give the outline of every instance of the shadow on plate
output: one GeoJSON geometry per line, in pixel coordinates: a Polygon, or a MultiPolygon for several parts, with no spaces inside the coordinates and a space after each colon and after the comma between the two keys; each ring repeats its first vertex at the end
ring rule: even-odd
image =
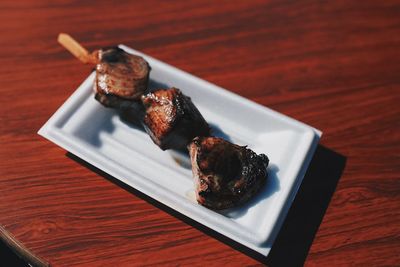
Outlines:
{"type": "Polygon", "coordinates": [[[115,130],[115,125],[111,119],[118,114],[116,111],[110,108],[106,108],[99,105],[95,116],[88,116],[82,120],[82,125],[85,125],[85,127],[79,127],[74,130],[72,134],[78,138],[83,140],[91,145],[95,147],[101,147],[102,143],[100,136],[101,133],[105,133],[112,134],[115,130]],[[97,130],[101,128],[101,131],[97,130]]]}
{"type": "Polygon", "coordinates": [[[266,257],[254,251],[183,215],[120,181],[72,154],[67,151],[66,156],[85,166],[115,184],[121,187],[151,204],[210,236],[217,239],[222,242],[264,264],[272,266],[302,266],[304,263],[311,245],[328,206],[337,184],[343,172],[346,162],[346,157],[332,150],[321,145],[318,146],[301,185],[271,250],[268,257],[266,257]]]}
{"type": "Polygon", "coordinates": [[[157,91],[155,90],[168,88],[172,87],[168,85],[168,84],[154,80],[155,79],[151,79],[150,78],[148,87],[150,92],[157,91]]]}
{"type": "Polygon", "coordinates": [[[209,125],[211,129],[211,135],[215,137],[219,137],[225,139],[227,141],[232,142],[231,137],[221,129],[218,125],[211,123],[209,123],[209,125]]]}

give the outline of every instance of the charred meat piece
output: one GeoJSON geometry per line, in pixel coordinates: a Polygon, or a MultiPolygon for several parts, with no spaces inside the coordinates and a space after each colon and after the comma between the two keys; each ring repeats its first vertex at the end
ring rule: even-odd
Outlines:
{"type": "Polygon", "coordinates": [[[115,108],[123,108],[130,105],[132,101],[140,102],[140,96],[147,92],[150,69],[149,64],[140,56],[130,54],[117,47],[113,47],[106,49],[98,50],[93,53],[97,59],[95,84],[94,89],[96,93],[95,98],[105,106],[115,108]]]}
{"type": "Polygon", "coordinates": [[[246,147],[233,144],[223,139],[215,137],[197,137],[189,146],[189,151],[191,159],[193,175],[195,180],[195,186],[196,196],[198,203],[211,209],[217,210],[234,207],[245,202],[255,195],[264,184],[267,178],[267,168],[269,161],[268,157],[263,154],[258,155],[254,152],[246,147]]]}
{"type": "Polygon", "coordinates": [[[184,150],[194,137],[199,136],[208,136],[210,133],[210,128],[199,111],[192,102],[190,98],[186,96],[177,88],[172,88],[170,89],[161,89],[143,96],[142,99],[146,112],[144,119],[144,126],[151,139],[163,150],[169,149],[184,150]]]}

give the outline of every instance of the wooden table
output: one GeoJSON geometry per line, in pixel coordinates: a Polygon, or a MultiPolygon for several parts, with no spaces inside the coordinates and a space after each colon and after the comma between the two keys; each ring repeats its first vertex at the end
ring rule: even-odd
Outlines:
{"type": "Polygon", "coordinates": [[[195,1],[121,1],[117,4],[105,1],[3,1],[0,5],[0,50],[1,110],[0,147],[0,212],[1,238],[31,262],[70,266],[185,265],[237,266],[262,264],[292,266],[296,265],[335,266],[348,265],[371,266],[395,265],[400,263],[400,123],[400,1],[390,1],[195,1]],[[269,257],[262,257],[175,212],[88,165],[35,133],[90,72],[92,67],[83,65],[56,43],[58,32],[68,32],[90,49],[123,43],[246,97],[322,130],[324,134],[304,181],[269,257]]]}

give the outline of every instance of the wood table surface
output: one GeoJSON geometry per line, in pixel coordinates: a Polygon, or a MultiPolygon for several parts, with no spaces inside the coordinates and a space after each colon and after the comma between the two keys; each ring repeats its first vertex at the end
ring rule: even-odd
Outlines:
{"type": "Polygon", "coordinates": [[[400,262],[400,1],[118,1],[1,1],[0,6],[0,115],[0,219],[1,239],[33,264],[49,264],[53,266],[119,266],[172,265],[249,266],[266,264],[273,266],[393,266],[400,262]],[[59,32],[68,32],[91,50],[121,43],[125,44],[261,104],[313,126],[323,131],[323,136],[302,185],[269,256],[264,257],[179,214],[89,165],[38,135],[37,131],[87,76],[93,66],[83,65],[62,48],[55,40],[59,32]]]}

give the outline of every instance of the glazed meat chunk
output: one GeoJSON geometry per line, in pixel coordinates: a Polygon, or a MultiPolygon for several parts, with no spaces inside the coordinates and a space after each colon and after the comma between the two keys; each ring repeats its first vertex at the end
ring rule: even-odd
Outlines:
{"type": "Polygon", "coordinates": [[[267,168],[269,161],[266,155],[262,154],[258,155],[254,152],[246,147],[233,144],[223,139],[215,137],[200,137],[194,139],[189,146],[189,151],[192,164],[192,169],[195,182],[196,199],[198,203],[211,209],[217,210],[229,208],[239,205],[247,201],[255,195],[264,184],[267,178],[267,168]]]}
{"type": "Polygon", "coordinates": [[[130,54],[117,47],[113,47],[111,48],[98,50],[93,53],[97,59],[95,84],[94,89],[96,94],[95,97],[99,102],[108,107],[117,108],[124,108],[131,105],[134,102],[140,103],[140,97],[147,92],[150,69],[149,64],[140,56],[130,54]]]}
{"type": "Polygon", "coordinates": [[[210,129],[207,123],[199,111],[192,102],[190,98],[186,96],[177,88],[172,88],[170,89],[161,89],[143,96],[142,99],[145,109],[144,126],[154,143],[158,145],[163,150],[170,149],[181,150],[185,150],[188,144],[197,136],[208,136],[210,133],[210,129]]]}

